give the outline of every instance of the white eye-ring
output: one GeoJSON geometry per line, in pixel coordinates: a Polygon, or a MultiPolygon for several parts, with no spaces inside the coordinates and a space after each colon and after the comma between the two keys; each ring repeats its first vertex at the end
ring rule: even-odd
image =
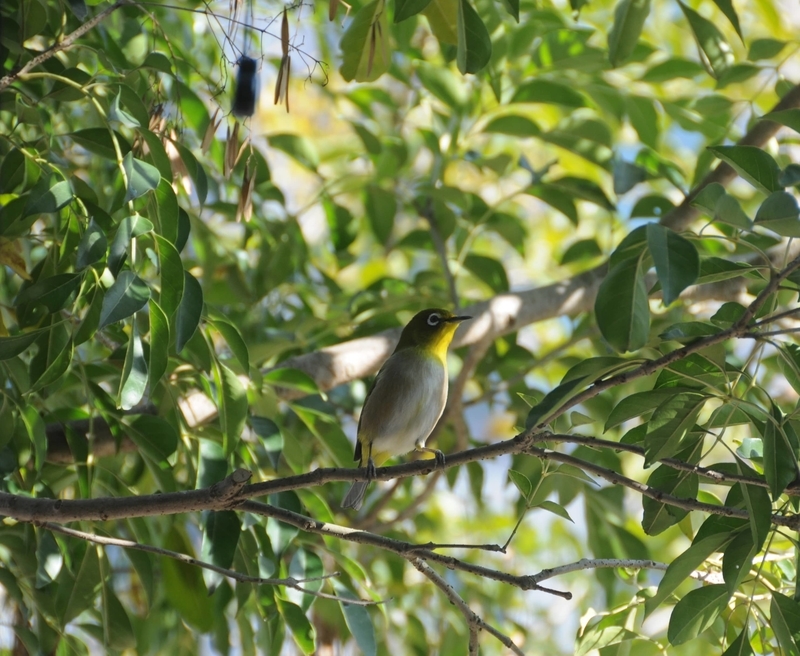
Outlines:
{"type": "Polygon", "coordinates": [[[433,326],[437,326],[440,322],[441,318],[439,314],[437,313],[432,313],[428,316],[427,321],[428,325],[433,326]]]}

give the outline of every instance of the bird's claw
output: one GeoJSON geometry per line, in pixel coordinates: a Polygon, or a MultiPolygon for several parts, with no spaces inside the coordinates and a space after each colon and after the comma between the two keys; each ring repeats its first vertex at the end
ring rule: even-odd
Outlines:
{"type": "Polygon", "coordinates": [[[445,456],[442,451],[438,450],[434,450],[435,463],[437,468],[444,469],[445,467],[445,456]]]}
{"type": "Polygon", "coordinates": [[[371,480],[377,476],[377,470],[375,464],[371,457],[368,460],[366,467],[368,480],[371,480]]]}

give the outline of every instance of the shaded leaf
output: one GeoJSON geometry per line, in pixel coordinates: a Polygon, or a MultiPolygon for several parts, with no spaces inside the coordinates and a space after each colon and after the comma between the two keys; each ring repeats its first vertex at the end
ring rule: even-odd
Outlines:
{"type": "Polygon", "coordinates": [[[107,291],[103,299],[99,325],[99,330],[132,315],[143,307],[150,298],[150,290],[146,283],[130,270],[121,271],[114,283],[107,291]]]}
{"type": "Polygon", "coordinates": [[[615,350],[622,352],[636,350],[644,346],[649,336],[650,313],[644,276],[639,257],[633,257],[624,260],[612,267],[600,286],[594,307],[597,323],[603,336],[615,350]]]}
{"type": "Polygon", "coordinates": [[[697,280],[700,265],[699,256],[695,247],[690,241],[682,237],[673,231],[658,224],[652,223],[647,225],[647,236],[648,248],[655,264],[657,275],[662,288],[663,303],[669,306],[683,291],[697,280]]]}

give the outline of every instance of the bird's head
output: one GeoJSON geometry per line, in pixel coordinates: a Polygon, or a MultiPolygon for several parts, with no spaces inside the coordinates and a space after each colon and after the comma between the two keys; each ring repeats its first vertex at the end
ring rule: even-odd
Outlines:
{"type": "Polygon", "coordinates": [[[416,314],[405,327],[402,332],[396,351],[407,348],[416,347],[428,351],[444,360],[446,356],[447,349],[459,324],[472,317],[466,316],[458,316],[447,310],[436,308],[424,310],[416,314]]]}

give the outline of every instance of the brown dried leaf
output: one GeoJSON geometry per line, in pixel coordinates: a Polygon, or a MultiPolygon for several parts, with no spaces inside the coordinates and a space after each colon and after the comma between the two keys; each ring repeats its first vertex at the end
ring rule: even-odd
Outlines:
{"type": "Polygon", "coordinates": [[[201,149],[204,154],[208,152],[217,130],[221,124],[222,118],[220,118],[218,122],[217,117],[220,111],[218,106],[211,120],[202,140],[201,149]]]}
{"type": "Polygon", "coordinates": [[[289,29],[288,22],[287,13],[286,9],[284,9],[282,21],[281,32],[281,41],[282,53],[284,57],[288,55],[289,47],[289,29]]]}
{"type": "Polygon", "coordinates": [[[241,192],[236,214],[236,221],[240,222],[243,218],[246,223],[251,219],[253,207],[252,204],[252,197],[255,181],[255,171],[251,175],[249,162],[245,169],[241,188],[241,192]]]}
{"type": "Polygon", "coordinates": [[[32,280],[27,271],[26,264],[22,254],[22,248],[19,240],[9,240],[0,236],[0,265],[4,265],[10,268],[22,278],[28,281],[32,280]]]}

